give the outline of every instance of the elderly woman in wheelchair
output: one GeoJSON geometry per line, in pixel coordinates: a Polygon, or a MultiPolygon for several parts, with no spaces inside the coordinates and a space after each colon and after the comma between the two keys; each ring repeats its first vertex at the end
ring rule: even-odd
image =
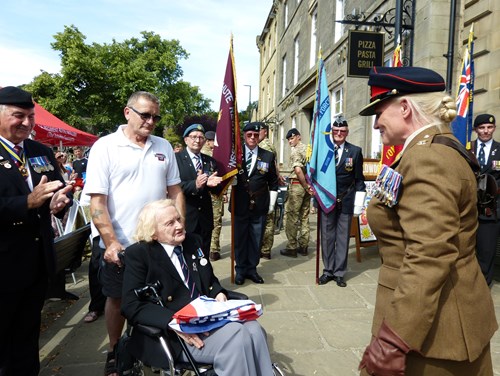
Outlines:
{"type": "MultiPolygon", "coordinates": [[[[215,373],[219,376],[272,376],[274,373],[264,330],[257,321],[231,322],[219,328],[205,333],[189,334],[173,331],[168,325],[174,314],[201,294],[219,301],[226,301],[228,293],[220,284],[213,272],[210,262],[201,249],[201,237],[194,234],[186,234],[181,217],[173,201],[168,199],[153,202],[145,206],[139,217],[136,232],[137,243],[129,247],[125,252],[125,260],[122,307],[122,312],[132,326],[145,325],[161,329],[162,335],[169,337],[173,358],[177,361],[188,362],[191,355],[195,362],[212,365],[215,373]],[[147,294],[152,290],[154,294],[147,294]]],[[[146,364],[160,368],[168,368],[168,364],[156,338],[138,330],[132,330],[129,348],[132,354],[146,364]]]]}

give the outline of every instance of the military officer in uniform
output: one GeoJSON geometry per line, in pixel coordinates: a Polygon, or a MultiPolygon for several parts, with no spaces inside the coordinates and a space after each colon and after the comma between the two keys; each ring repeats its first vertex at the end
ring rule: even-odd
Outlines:
{"type": "Polygon", "coordinates": [[[264,283],[263,279],[257,272],[257,266],[260,260],[260,251],[265,227],[266,215],[274,210],[274,206],[277,198],[278,180],[274,155],[270,152],[258,147],[260,125],[256,123],[249,123],[244,128],[243,165],[237,176],[237,185],[233,187],[234,191],[232,197],[235,201],[234,219],[235,243],[234,247],[236,264],[236,274],[235,281],[236,285],[242,285],[247,277],[255,283],[264,283]]]}
{"type": "MultiPolygon", "coordinates": [[[[481,168],[481,173],[486,173],[492,175],[495,179],[499,188],[500,186],[500,143],[493,139],[493,134],[496,128],[496,121],[494,116],[490,114],[481,114],[476,117],[474,123],[474,130],[477,134],[477,138],[472,144],[472,150],[476,156],[481,168]]],[[[480,267],[488,285],[491,286],[493,282],[494,264],[497,243],[497,239],[500,234],[500,196],[497,194],[497,213],[492,212],[480,213],[477,235],[476,253],[480,267]]]]}
{"type": "Polygon", "coordinates": [[[467,162],[458,151],[438,140],[446,139],[459,143],[452,134],[449,124],[456,117],[456,102],[445,91],[445,83],[442,77],[432,70],[416,67],[372,67],[368,83],[371,87],[371,103],[359,113],[364,116],[375,115],[374,128],[379,130],[384,145],[404,145],[400,157],[389,167],[383,165],[377,178],[367,212],[369,223],[377,239],[382,263],[378,278],[371,342],[364,352],[360,366],[362,375],[452,376],[493,376],[490,348],[490,340],[497,329],[493,302],[475,255],[475,244],[478,216],[476,198],[477,185],[474,173],[467,162]]]}
{"type": "Polygon", "coordinates": [[[306,175],[305,171],[306,165],[306,145],[301,142],[301,134],[296,128],[292,128],[287,132],[286,137],[291,147],[290,164],[292,171],[289,177],[290,185],[287,202],[285,208],[285,219],[286,217],[285,230],[288,241],[286,248],[280,251],[281,255],[296,258],[298,253],[304,256],[308,255],[308,247],[310,234],[309,221],[309,213],[311,201],[312,190],[306,179],[306,175]]]}

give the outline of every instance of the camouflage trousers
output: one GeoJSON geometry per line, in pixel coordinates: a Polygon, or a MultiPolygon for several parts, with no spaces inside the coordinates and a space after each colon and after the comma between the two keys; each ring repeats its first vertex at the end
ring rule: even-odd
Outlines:
{"type": "Polygon", "coordinates": [[[268,214],[267,213],[265,229],[262,243],[261,248],[261,253],[266,254],[270,254],[274,241],[274,237],[275,223],[274,225],[275,212],[273,211],[272,213],[268,214]]]}
{"type": "Polygon", "coordinates": [[[212,233],[211,243],[210,250],[212,252],[220,252],[220,235],[222,227],[222,221],[224,206],[224,202],[222,197],[220,198],[212,194],[212,203],[214,223],[214,227],[212,233]]]}
{"type": "Polygon", "coordinates": [[[285,232],[288,242],[286,248],[289,249],[295,249],[308,247],[310,237],[309,216],[311,197],[303,188],[300,184],[292,184],[289,188],[287,200],[285,206],[285,232]]]}

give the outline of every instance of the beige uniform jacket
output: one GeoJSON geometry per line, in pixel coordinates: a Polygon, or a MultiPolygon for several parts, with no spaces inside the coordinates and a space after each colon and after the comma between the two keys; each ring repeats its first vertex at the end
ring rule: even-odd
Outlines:
{"type": "MultiPolygon", "coordinates": [[[[401,158],[391,166],[403,176],[398,203],[390,209],[375,197],[371,200],[368,210],[369,223],[377,238],[382,262],[380,270],[372,332],[377,335],[382,319],[414,349],[420,351],[424,357],[462,361],[476,359],[489,342],[497,327],[492,298],[475,256],[475,243],[478,218],[476,203],[476,181],[471,169],[463,157],[450,147],[432,142],[434,135],[440,132],[433,127],[422,131],[409,143],[401,158]]],[[[444,135],[453,137],[450,132],[444,135]]]]}

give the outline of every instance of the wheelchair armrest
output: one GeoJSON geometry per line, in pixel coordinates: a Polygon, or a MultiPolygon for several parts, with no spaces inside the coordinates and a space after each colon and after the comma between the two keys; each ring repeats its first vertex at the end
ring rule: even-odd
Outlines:
{"type": "Polygon", "coordinates": [[[163,335],[164,333],[163,329],[151,326],[140,324],[137,324],[133,325],[134,330],[136,330],[141,333],[150,337],[159,337],[163,335]]]}
{"type": "Polygon", "coordinates": [[[247,300],[248,298],[249,297],[245,294],[239,292],[228,290],[226,290],[228,300],[247,300]]]}

